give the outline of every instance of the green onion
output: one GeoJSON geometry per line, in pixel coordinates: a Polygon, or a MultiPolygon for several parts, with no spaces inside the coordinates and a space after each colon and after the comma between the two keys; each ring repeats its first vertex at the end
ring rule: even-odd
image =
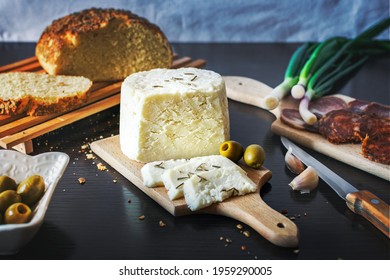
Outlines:
{"type": "Polygon", "coordinates": [[[274,88],[271,93],[264,97],[262,107],[266,109],[271,110],[277,107],[281,99],[288,94],[293,86],[297,83],[300,72],[303,66],[313,51],[316,45],[315,43],[308,42],[299,47],[294,53],[291,58],[288,65],[285,73],[283,82],[274,88]]]}
{"type": "Polygon", "coordinates": [[[334,83],[360,66],[368,59],[368,56],[364,56],[352,64],[347,58],[345,61],[341,62],[339,66],[327,75],[324,79],[320,79],[320,75],[315,74],[309,82],[308,89],[305,94],[299,105],[299,111],[302,118],[306,123],[312,125],[318,121],[316,115],[309,111],[309,106],[311,99],[318,98],[328,93],[332,90],[334,83]],[[312,88],[317,86],[316,91],[312,88]]]}
{"type": "Polygon", "coordinates": [[[291,95],[296,99],[300,99],[304,96],[308,82],[312,76],[321,66],[325,62],[333,55],[336,50],[340,48],[340,46],[348,39],[341,37],[333,37],[320,43],[313,52],[313,53],[307,61],[301,71],[299,77],[298,83],[292,87],[291,91],[291,95]]]}
{"type": "Polygon", "coordinates": [[[329,57],[326,53],[327,59],[316,71],[311,73],[310,80],[306,81],[308,84],[304,96],[299,105],[299,111],[302,118],[305,122],[311,125],[317,121],[317,117],[309,111],[309,105],[311,100],[323,96],[331,91],[335,83],[359,67],[373,54],[390,53],[390,45],[388,41],[375,41],[370,38],[378,35],[390,25],[390,17],[374,25],[358,36],[353,40],[348,40],[343,42],[341,48],[335,52],[329,57]]]}
{"type": "Polygon", "coordinates": [[[375,37],[382,33],[385,30],[390,26],[390,18],[386,18],[373,25],[359,35],[357,36],[355,40],[370,39],[375,37]]]}
{"type": "Polygon", "coordinates": [[[385,54],[390,52],[390,41],[386,40],[362,40],[359,44],[359,46],[351,46],[347,51],[347,53],[355,54],[360,55],[368,54],[369,55],[378,55],[385,54]]]}

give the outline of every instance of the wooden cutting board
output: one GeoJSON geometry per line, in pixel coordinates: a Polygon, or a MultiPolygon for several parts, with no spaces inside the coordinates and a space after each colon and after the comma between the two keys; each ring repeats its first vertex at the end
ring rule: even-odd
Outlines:
{"type": "Polygon", "coordinates": [[[258,192],[236,197],[230,198],[221,203],[217,203],[198,211],[193,212],[188,208],[184,199],[170,200],[164,187],[148,188],[143,185],[142,179],[140,171],[143,164],[129,159],[121,151],[119,143],[119,136],[114,136],[109,138],[100,140],[92,143],[91,148],[94,153],[100,157],[125,177],[146,194],[174,216],[178,216],[202,213],[221,215],[233,218],[250,226],[273,244],[284,247],[296,247],[298,244],[298,230],[295,224],[289,219],[283,215],[269,207],[262,199],[259,193],[261,187],[271,178],[272,173],[265,168],[257,170],[241,165],[247,172],[248,176],[258,185],[258,192]]]}
{"type": "MultiPolygon", "coordinates": [[[[287,137],[295,142],[328,156],[369,173],[390,181],[390,166],[384,164],[373,162],[362,156],[361,148],[361,144],[346,144],[336,145],[329,142],[320,135],[315,133],[293,128],[283,123],[280,119],[280,109],[289,108],[294,105],[287,99],[283,99],[280,103],[278,107],[270,112],[277,118],[272,124],[271,128],[273,132],[279,135],[287,137]]],[[[244,77],[232,76],[224,76],[227,90],[227,94],[230,99],[251,105],[261,107],[262,98],[271,92],[272,88],[256,80],[244,77]]],[[[354,99],[344,95],[338,94],[336,95],[348,102],[354,99]]]]}

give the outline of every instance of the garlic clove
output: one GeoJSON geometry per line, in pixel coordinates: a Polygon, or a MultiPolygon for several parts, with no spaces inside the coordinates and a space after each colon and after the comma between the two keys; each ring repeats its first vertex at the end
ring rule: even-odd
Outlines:
{"type": "Polygon", "coordinates": [[[306,169],[292,180],[289,185],[293,190],[300,191],[301,194],[306,193],[310,193],[310,191],[314,190],[318,185],[319,179],[318,175],[314,168],[310,167],[309,165],[306,169]]]}
{"type": "Polygon", "coordinates": [[[305,166],[296,156],[292,154],[292,150],[291,147],[290,147],[285,155],[285,163],[287,167],[291,172],[295,174],[299,174],[303,172],[305,170],[305,166]]]}

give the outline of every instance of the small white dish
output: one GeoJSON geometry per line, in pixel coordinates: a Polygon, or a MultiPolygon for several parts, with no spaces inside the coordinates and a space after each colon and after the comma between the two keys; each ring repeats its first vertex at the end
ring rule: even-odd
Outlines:
{"type": "Polygon", "coordinates": [[[25,179],[29,176],[35,174],[41,175],[44,179],[46,187],[44,195],[33,210],[33,216],[30,222],[22,224],[0,224],[0,254],[3,255],[16,253],[31,240],[39,229],[43,222],[45,214],[57,184],[64,172],[69,161],[69,155],[59,152],[50,152],[32,156],[26,155],[16,151],[6,150],[0,150],[0,175],[6,175],[12,178],[18,183],[25,179]]]}

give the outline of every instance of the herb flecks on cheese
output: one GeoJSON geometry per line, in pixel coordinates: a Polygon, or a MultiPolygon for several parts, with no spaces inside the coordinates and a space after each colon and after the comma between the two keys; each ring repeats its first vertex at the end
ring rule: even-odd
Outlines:
{"type": "Polygon", "coordinates": [[[162,180],[163,184],[168,191],[168,195],[171,200],[177,199],[183,197],[183,189],[182,180],[188,179],[193,176],[198,174],[201,172],[205,172],[217,169],[215,166],[226,168],[229,167],[234,167],[240,172],[244,173],[246,172],[233,162],[227,158],[219,155],[214,156],[200,157],[194,158],[183,164],[175,166],[171,169],[166,170],[162,175],[162,180]],[[178,187],[180,185],[182,186],[178,187]]]}
{"type": "Polygon", "coordinates": [[[141,174],[143,179],[143,182],[146,187],[152,187],[163,186],[162,178],[161,178],[164,172],[168,170],[184,163],[188,161],[184,159],[180,159],[178,160],[158,161],[149,163],[144,165],[141,170],[141,174]]]}
{"type": "Polygon", "coordinates": [[[220,168],[198,173],[197,176],[192,176],[189,180],[185,181],[183,188],[184,196],[189,208],[193,211],[201,209],[210,205],[216,202],[221,202],[232,196],[242,195],[256,191],[257,187],[247,176],[233,167],[228,167],[226,168],[220,168]]]}
{"type": "Polygon", "coordinates": [[[182,68],[178,69],[157,69],[133,74],[126,78],[122,85],[121,94],[120,123],[120,143],[123,153],[131,159],[143,162],[196,157],[219,154],[219,145],[229,138],[229,119],[225,83],[220,75],[212,71],[193,68],[182,68]]]}
{"type": "Polygon", "coordinates": [[[173,160],[152,162],[144,165],[141,171],[145,186],[151,187],[164,185],[167,190],[168,197],[172,200],[184,197],[188,205],[191,210],[197,210],[208,206],[216,202],[220,202],[232,196],[242,195],[256,191],[257,187],[249,178],[244,170],[234,163],[225,157],[217,155],[215,156],[209,156],[193,158],[189,160],[173,160]]]}

